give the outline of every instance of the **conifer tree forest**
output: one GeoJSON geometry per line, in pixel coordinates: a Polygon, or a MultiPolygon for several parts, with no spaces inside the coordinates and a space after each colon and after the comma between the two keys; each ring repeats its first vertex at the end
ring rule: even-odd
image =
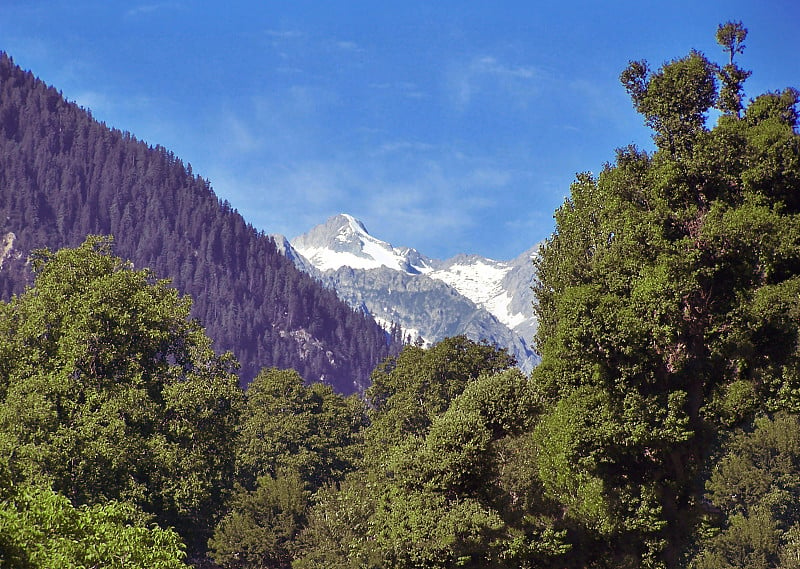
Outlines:
{"type": "MultiPolygon", "coordinates": [[[[243,390],[234,353],[217,351],[190,298],[158,271],[117,256],[118,240],[103,235],[102,216],[121,216],[113,227],[126,227],[144,213],[160,224],[158,211],[130,201],[131,180],[119,179],[104,160],[45,183],[50,168],[14,173],[0,167],[7,230],[19,215],[67,219],[40,192],[85,187],[82,176],[106,175],[117,191],[97,194],[109,203],[85,202],[86,225],[58,227],[79,243],[29,254],[30,286],[17,289],[3,276],[7,300],[0,305],[0,567],[187,567],[329,569],[541,568],[784,569],[800,567],[800,94],[793,88],[746,97],[747,72],[736,63],[748,32],[740,22],[728,22],[717,29],[722,65],[695,51],[654,68],[646,61],[632,61],[619,78],[653,135],[654,151],[625,146],[598,174],[580,173],[555,217],[555,231],[540,251],[536,287],[540,364],[526,377],[504,350],[460,336],[426,348],[415,344],[382,354],[363,393],[346,395],[285,365],[263,366],[243,390]],[[18,210],[9,186],[16,179],[40,180],[30,206],[18,210]]],[[[95,143],[100,153],[118,148],[51,123],[37,132],[22,128],[4,100],[24,91],[3,59],[1,129],[24,132],[19,148],[95,143]]],[[[185,168],[163,150],[155,163],[142,154],[117,153],[153,180],[178,176],[185,168]]],[[[197,254],[211,256],[237,242],[221,233],[248,230],[222,206],[228,220],[197,254]]],[[[181,254],[159,237],[139,244],[152,256],[181,254]]],[[[63,107],[55,91],[18,104],[63,107]]],[[[178,263],[189,272],[198,270],[190,255],[178,263]]],[[[210,190],[194,177],[200,195],[210,190]]],[[[240,251],[242,264],[255,252],[240,251]]]]}
{"type": "Polygon", "coordinates": [[[29,254],[39,248],[78,247],[89,234],[113,235],[116,253],[140,267],[150,268],[193,299],[191,316],[201,320],[219,353],[230,350],[236,355],[243,387],[264,367],[294,368],[308,381],[325,381],[345,394],[364,390],[371,371],[383,358],[399,350],[398,333],[391,337],[365,314],[353,310],[282,256],[270,237],[253,229],[227,202],[218,200],[209,184],[162,146],[153,147],[93,119],[90,113],[64,100],[60,93],[16,66],[8,55],[0,53],[0,266],[0,299],[21,293],[31,282],[29,254]]]}

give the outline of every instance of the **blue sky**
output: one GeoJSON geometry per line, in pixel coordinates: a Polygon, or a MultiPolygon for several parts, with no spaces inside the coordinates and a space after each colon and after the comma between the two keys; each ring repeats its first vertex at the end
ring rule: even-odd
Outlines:
{"type": "Polygon", "coordinates": [[[442,259],[464,251],[504,260],[515,256],[553,232],[553,210],[561,204],[577,171],[599,171],[620,146],[652,147],[650,136],[617,78],[630,59],[647,59],[654,68],[695,48],[721,63],[724,57],[713,39],[718,23],[740,19],[749,30],[745,53],[737,61],[754,73],[746,85],[747,96],[800,84],[800,4],[795,0],[540,2],[534,0],[481,2],[228,1],[2,0],[0,4],[0,50],[110,125],[172,150],[259,229],[292,237],[342,211],[360,218],[374,236],[442,259]]]}

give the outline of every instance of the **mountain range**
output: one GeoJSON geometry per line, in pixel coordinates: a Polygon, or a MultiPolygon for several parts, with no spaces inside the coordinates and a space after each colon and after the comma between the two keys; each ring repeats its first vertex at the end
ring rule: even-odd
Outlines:
{"type": "Polygon", "coordinates": [[[144,144],[130,133],[112,129],[13,62],[7,54],[0,52],[0,298],[6,299],[33,283],[27,257],[33,249],[78,246],[88,234],[114,235],[116,253],[139,267],[148,267],[193,299],[192,315],[201,321],[218,351],[232,350],[241,364],[240,379],[244,386],[264,367],[295,368],[307,381],[326,381],[343,393],[363,391],[369,384],[370,372],[387,356],[397,353],[403,340],[430,343],[458,334],[508,347],[525,369],[532,367],[536,358],[529,346],[537,325],[532,311],[533,249],[508,262],[463,255],[444,261],[432,259],[411,248],[397,248],[370,235],[362,223],[347,215],[339,215],[291,241],[255,230],[226,202],[217,198],[210,184],[164,147],[144,144]]]}
{"type": "Polygon", "coordinates": [[[483,340],[508,349],[516,358],[521,368],[528,371],[537,363],[537,357],[530,345],[537,327],[533,306],[534,259],[539,246],[535,246],[510,261],[499,261],[475,255],[462,254],[443,261],[430,258],[413,248],[396,247],[371,235],[362,222],[347,214],[339,214],[290,241],[282,236],[274,236],[280,250],[300,268],[331,288],[351,306],[364,311],[386,326],[394,324],[401,326],[406,340],[431,344],[449,336],[463,334],[476,341],[483,340]]]}

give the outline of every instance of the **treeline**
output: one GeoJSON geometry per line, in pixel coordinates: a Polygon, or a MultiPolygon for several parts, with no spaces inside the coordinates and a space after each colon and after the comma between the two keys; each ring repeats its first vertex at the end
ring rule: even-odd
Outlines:
{"type": "Polygon", "coordinates": [[[302,272],[278,252],[272,239],[251,227],[228,203],[217,199],[208,181],[194,175],[191,168],[162,147],[152,147],[93,119],[90,113],[64,100],[60,93],[16,66],[8,55],[0,52],[0,234],[8,237],[0,266],[0,296],[6,300],[32,282],[26,257],[35,248],[76,247],[90,234],[114,235],[117,254],[172,280],[177,289],[193,297],[192,316],[200,319],[220,352],[232,349],[241,365],[240,376],[244,385],[264,366],[296,369],[307,380],[325,380],[345,394],[364,389],[374,365],[399,348],[399,337],[390,337],[368,317],[352,310],[302,272]]]}
{"type": "MultiPolygon", "coordinates": [[[[317,546],[316,524],[328,522],[323,499],[333,499],[348,475],[364,472],[367,464],[381,465],[384,451],[427,429],[454,397],[482,374],[505,371],[515,363],[504,351],[460,337],[447,340],[429,350],[409,345],[396,359],[390,358],[374,372],[370,400],[376,414],[357,396],[344,397],[323,383],[306,384],[296,370],[263,369],[244,392],[238,385],[232,354],[216,355],[202,327],[190,317],[191,301],[147,269],[138,269],[112,254],[110,238],[92,236],[75,249],[37,250],[31,258],[36,284],[0,307],[0,565],[17,568],[100,566],[134,568],[184,567],[188,561],[204,567],[215,561],[225,567],[287,567],[304,552],[309,562],[335,554],[327,548],[345,545],[336,537],[317,546]]],[[[527,382],[518,370],[504,374],[521,390],[527,382]]],[[[472,403],[484,406],[482,391],[472,403]]],[[[454,465],[449,461],[438,466],[449,470],[454,465]]]]}

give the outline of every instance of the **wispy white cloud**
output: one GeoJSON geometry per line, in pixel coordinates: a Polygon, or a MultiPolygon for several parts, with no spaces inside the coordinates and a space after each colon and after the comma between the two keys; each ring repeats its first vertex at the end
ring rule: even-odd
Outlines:
{"type": "Polygon", "coordinates": [[[573,95],[573,99],[581,100],[586,119],[608,121],[610,117],[615,121],[627,120],[631,115],[632,105],[625,91],[614,76],[601,82],[584,79],[572,79],[564,83],[564,89],[568,89],[573,95]]]}
{"type": "Polygon", "coordinates": [[[141,4],[133,6],[125,12],[125,16],[129,18],[137,17],[163,10],[164,9],[172,9],[180,7],[180,3],[176,2],[157,2],[155,3],[141,4]]]}
{"type": "Polygon", "coordinates": [[[268,44],[278,58],[289,63],[279,66],[280,71],[284,71],[290,69],[294,72],[301,71],[302,68],[293,61],[297,57],[299,50],[304,50],[308,37],[304,31],[293,29],[267,29],[262,32],[268,44]]]}
{"type": "Polygon", "coordinates": [[[427,153],[435,148],[433,144],[416,141],[411,141],[395,140],[397,141],[385,142],[381,144],[371,152],[371,155],[381,155],[403,153],[427,153]]]}
{"type": "Polygon", "coordinates": [[[278,73],[288,75],[299,75],[304,73],[304,71],[301,67],[297,66],[287,65],[281,65],[274,70],[278,73]]]}
{"type": "MultiPolygon", "coordinates": [[[[128,128],[127,121],[131,116],[137,116],[141,121],[143,117],[152,117],[158,113],[153,109],[163,109],[166,103],[145,95],[137,94],[128,94],[124,96],[116,92],[108,92],[96,90],[79,91],[74,97],[68,97],[79,106],[89,109],[96,119],[107,122],[110,126],[122,129],[128,128]]],[[[150,121],[146,120],[142,127],[152,131],[162,131],[175,125],[168,121],[157,121],[160,126],[156,128],[155,120],[150,121]]]]}
{"type": "Polygon", "coordinates": [[[220,123],[220,140],[222,144],[226,146],[226,152],[231,152],[251,153],[258,150],[263,147],[263,142],[256,132],[252,129],[248,123],[232,113],[226,113],[220,123]]]}
{"type": "Polygon", "coordinates": [[[476,187],[496,188],[506,186],[513,179],[513,172],[505,169],[486,167],[480,167],[470,172],[470,180],[472,185],[476,187]]]}
{"type": "Polygon", "coordinates": [[[274,47],[286,47],[292,44],[297,47],[316,49],[323,48],[328,49],[332,48],[340,52],[359,53],[366,51],[359,44],[351,40],[326,37],[316,37],[302,30],[294,29],[269,29],[264,31],[264,36],[269,37],[274,47]]]}
{"type": "Polygon", "coordinates": [[[113,106],[112,99],[108,96],[106,94],[95,91],[84,91],[75,96],[74,101],[77,105],[83,107],[92,111],[93,113],[104,112],[108,110],[113,106]]]}
{"type": "MultiPolygon", "coordinates": [[[[257,228],[294,237],[335,214],[346,211],[362,219],[377,236],[399,245],[413,246],[431,255],[442,255],[443,243],[448,243],[448,255],[457,253],[452,247],[463,247],[465,251],[475,252],[470,244],[487,226],[486,215],[503,216],[503,211],[514,210],[508,204],[509,195],[531,177],[501,150],[495,155],[460,148],[457,143],[421,139],[382,127],[369,130],[370,123],[332,131],[319,126],[326,116],[344,104],[334,86],[314,82],[312,77],[300,78],[275,90],[230,105],[219,118],[210,117],[207,122],[220,129],[215,137],[220,145],[205,157],[214,163],[204,175],[209,177],[218,193],[230,201],[257,228]]],[[[416,88],[413,83],[374,82],[367,87],[374,89],[416,88]]]]}
{"type": "Polygon", "coordinates": [[[351,199],[355,188],[359,186],[359,172],[353,169],[351,165],[334,161],[317,161],[304,161],[292,164],[281,179],[281,186],[290,191],[289,195],[296,196],[298,200],[295,206],[310,212],[329,211],[336,213],[348,209],[346,205],[351,199]]]}
{"type": "Polygon", "coordinates": [[[350,52],[363,52],[364,50],[356,43],[352,41],[343,41],[339,40],[334,42],[334,45],[340,50],[350,52]]]}
{"type": "Polygon", "coordinates": [[[275,40],[294,40],[301,39],[306,37],[306,33],[302,31],[298,30],[285,30],[269,29],[264,31],[265,35],[275,40]]]}
{"type": "Polygon", "coordinates": [[[259,169],[242,171],[220,162],[211,177],[216,189],[237,207],[237,203],[247,204],[247,210],[240,210],[247,219],[262,229],[294,237],[335,214],[345,212],[359,217],[379,237],[400,245],[414,246],[430,254],[439,254],[443,243],[468,248],[476,230],[484,226],[486,215],[501,208],[509,187],[527,175],[506,167],[489,157],[479,159],[462,156],[452,150],[425,143],[396,141],[384,144],[383,151],[365,155],[331,149],[330,156],[316,159],[298,156],[293,159],[266,161],[259,169]]]}
{"type": "Polygon", "coordinates": [[[527,66],[514,66],[503,63],[499,61],[494,56],[482,56],[473,60],[471,67],[473,73],[493,75],[501,77],[507,77],[523,79],[531,79],[537,76],[537,72],[533,67],[527,66]]]}
{"type": "Polygon", "coordinates": [[[269,29],[262,32],[272,54],[279,59],[280,63],[275,67],[275,71],[284,74],[299,74],[313,71],[319,76],[321,69],[326,73],[335,72],[344,65],[361,64],[366,50],[359,44],[352,40],[323,35],[316,35],[300,29],[269,29]]]}
{"type": "Polygon", "coordinates": [[[534,95],[538,93],[538,87],[543,78],[543,74],[535,67],[528,65],[514,65],[501,61],[497,57],[489,55],[474,56],[467,63],[462,62],[451,66],[448,73],[447,82],[451,97],[457,110],[462,111],[466,109],[479,94],[500,94],[516,104],[524,104],[534,95]]]}
{"type": "Polygon", "coordinates": [[[310,117],[314,115],[322,109],[328,108],[339,100],[340,97],[336,90],[320,85],[312,84],[296,84],[289,87],[286,94],[288,97],[284,105],[284,111],[289,110],[299,116],[306,117],[310,117]]]}
{"type": "Polygon", "coordinates": [[[367,86],[371,89],[382,91],[390,91],[398,93],[405,98],[414,99],[424,99],[429,97],[428,93],[415,83],[407,81],[397,81],[395,82],[389,82],[371,83],[367,86]]]}

